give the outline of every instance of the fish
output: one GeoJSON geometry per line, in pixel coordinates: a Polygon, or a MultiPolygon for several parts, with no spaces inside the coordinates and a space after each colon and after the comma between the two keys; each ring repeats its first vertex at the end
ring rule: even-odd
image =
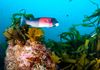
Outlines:
{"type": "Polygon", "coordinates": [[[22,16],[21,22],[21,26],[24,22],[25,23],[28,25],[32,27],[55,27],[59,26],[59,25],[58,21],[54,18],[44,17],[36,18],[28,20],[23,17],[22,16]]]}

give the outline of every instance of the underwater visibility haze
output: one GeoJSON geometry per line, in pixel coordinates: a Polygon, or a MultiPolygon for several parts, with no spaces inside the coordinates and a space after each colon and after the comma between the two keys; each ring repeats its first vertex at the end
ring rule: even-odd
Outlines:
{"type": "MultiPolygon", "coordinates": [[[[96,6],[94,5],[88,0],[80,1],[82,0],[29,0],[31,1],[25,0],[26,1],[22,0],[19,0],[21,1],[17,0],[18,1],[11,0],[1,0],[0,3],[1,3],[0,10],[0,31],[1,29],[0,34],[0,41],[4,41],[4,37],[2,33],[7,27],[11,25],[11,19],[12,15],[11,17],[12,14],[17,12],[22,9],[25,9],[27,13],[30,13],[34,15],[34,17],[38,18],[41,17],[51,17],[56,18],[59,22],[59,24],[60,22],[59,27],[55,28],[48,28],[50,29],[46,28],[45,30],[46,38],[50,38],[55,40],[59,40],[58,34],[59,34],[64,31],[68,31],[68,28],[72,26],[72,24],[82,23],[82,21],[84,17],[84,15],[91,15],[94,11],[95,9],[96,11],[96,6]]],[[[86,33],[91,32],[92,28],[87,30],[85,30],[86,28],[84,29],[80,27],[79,29],[81,32],[82,33],[86,33]]],[[[99,0],[93,0],[97,3],[98,3],[99,6],[100,4],[99,0]]]]}
{"type": "Polygon", "coordinates": [[[94,70],[99,70],[100,68],[99,63],[100,65],[100,1],[98,0],[1,0],[0,3],[1,3],[0,10],[0,70],[15,70],[13,69],[20,70],[89,70],[87,69],[94,70]]]}

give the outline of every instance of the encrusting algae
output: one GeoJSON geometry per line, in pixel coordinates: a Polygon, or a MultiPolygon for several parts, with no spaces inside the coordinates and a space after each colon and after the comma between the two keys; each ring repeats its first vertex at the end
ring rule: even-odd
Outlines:
{"type": "Polygon", "coordinates": [[[12,46],[14,45],[10,44],[9,43],[7,51],[5,52],[7,52],[6,55],[5,62],[6,70],[15,70],[13,69],[20,70],[56,70],[55,64],[51,59],[49,53],[46,49],[44,45],[37,43],[37,44],[34,42],[29,41],[31,40],[27,40],[26,44],[22,47],[21,46],[16,44],[17,45],[12,46]]]}

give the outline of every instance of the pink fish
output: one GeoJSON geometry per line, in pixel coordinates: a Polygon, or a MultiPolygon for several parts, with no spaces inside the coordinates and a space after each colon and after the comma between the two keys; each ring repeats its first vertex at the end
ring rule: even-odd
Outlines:
{"type": "Polygon", "coordinates": [[[32,27],[54,27],[59,26],[59,25],[58,21],[54,18],[43,17],[41,18],[34,18],[33,20],[29,20],[25,19],[25,22],[26,24],[31,26],[32,27]]]}

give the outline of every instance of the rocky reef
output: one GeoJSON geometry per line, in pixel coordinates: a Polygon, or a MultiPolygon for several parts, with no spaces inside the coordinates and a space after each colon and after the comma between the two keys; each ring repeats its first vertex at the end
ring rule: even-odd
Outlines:
{"type": "MultiPolygon", "coordinates": [[[[52,55],[51,51],[47,50],[45,46],[42,42],[43,37],[44,33],[42,29],[38,28],[32,28],[25,24],[25,25],[20,26],[20,18],[21,14],[12,14],[14,15],[12,21],[13,19],[13,24],[7,29],[5,30],[4,35],[6,37],[8,45],[6,52],[5,63],[5,69],[8,70],[56,70],[56,62],[53,60],[55,55],[52,55]],[[14,16],[19,16],[18,18],[14,16]]],[[[32,18],[32,13],[31,16],[28,16],[31,14],[27,15],[29,14],[23,14],[26,15],[27,18],[32,18]]]]}
{"type": "Polygon", "coordinates": [[[62,32],[62,33],[58,35],[60,39],[60,41],[58,42],[50,39],[46,41],[45,42],[44,31],[40,28],[33,28],[25,24],[20,24],[20,18],[23,14],[25,18],[30,19],[34,19],[34,16],[31,14],[21,13],[17,13],[13,14],[12,21],[13,24],[8,28],[5,30],[4,35],[6,37],[8,45],[6,52],[5,63],[5,69],[8,70],[100,70],[100,8],[96,8],[98,9],[94,11],[94,13],[89,16],[86,16],[81,24],[74,24],[69,30],[69,31],[62,32]],[[82,35],[81,34],[77,28],[77,27],[81,27],[79,26],[84,27],[89,27],[87,28],[93,27],[94,29],[94,31],[90,33],[82,35]]]}
{"type": "Polygon", "coordinates": [[[50,52],[46,50],[45,46],[40,43],[32,42],[30,40],[26,40],[28,41],[24,44],[26,45],[21,46],[20,44],[13,45],[12,42],[9,42],[8,49],[7,47],[5,62],[6,70],[56,70],[55,67],[56,69],[55,65],[56,66],[54,62],[52,61],[50,56],[50,52]]]}

